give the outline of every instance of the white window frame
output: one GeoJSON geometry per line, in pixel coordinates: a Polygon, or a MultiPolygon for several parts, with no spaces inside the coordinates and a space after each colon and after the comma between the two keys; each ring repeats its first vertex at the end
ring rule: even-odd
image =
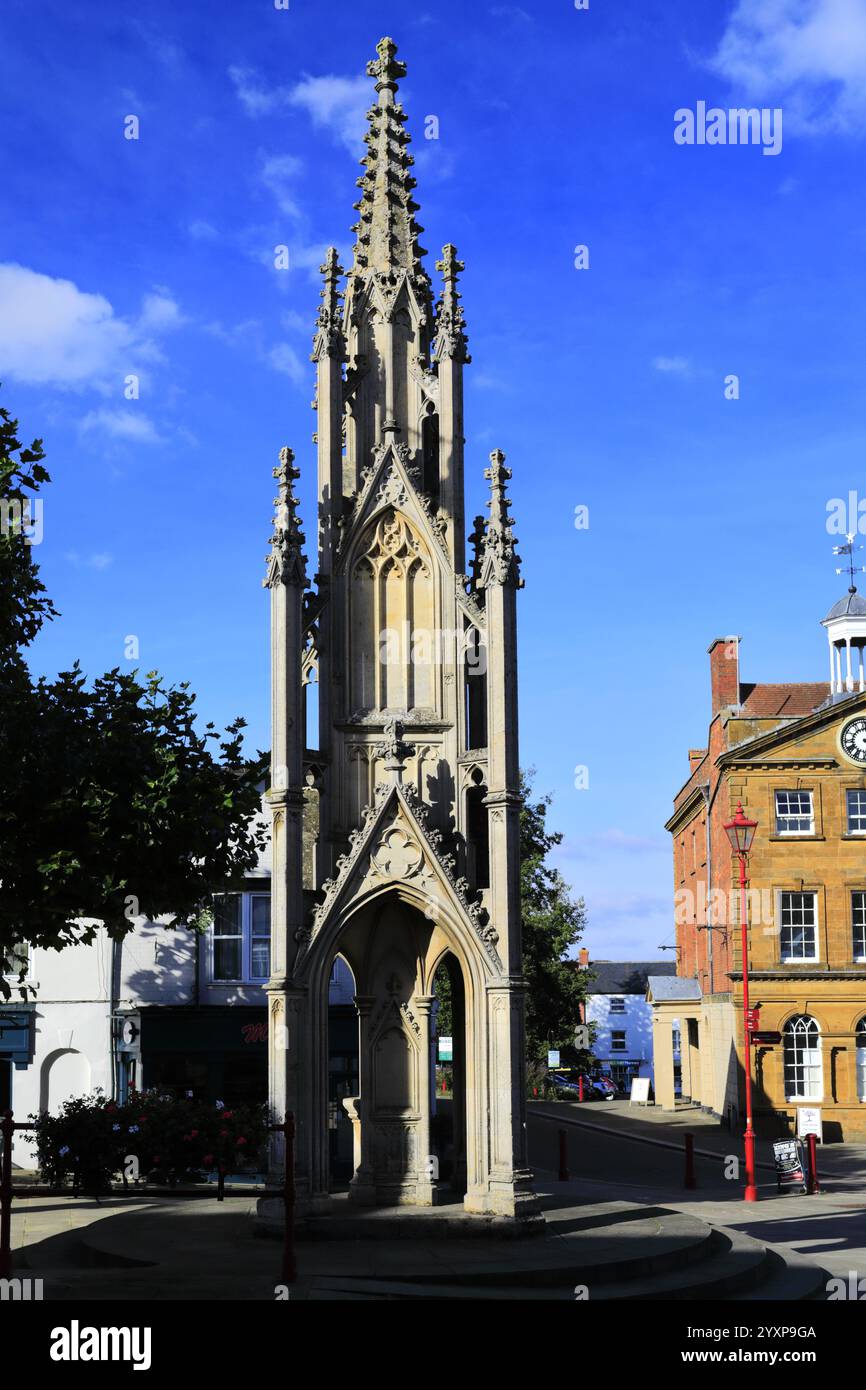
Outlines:
{"type": "Polygon", "coordinates": [[[609,1014],[620,1016],[624,1016],[627,1012],[625,996],[610,996],[609,1014]]]}
{"type": "Polygon", "coordinates": [[[777,919],[779,923],[779,945],[780,963],[785,964],[810,964],[820,961],[820,928],[817,892],[812,890],[779,890],[777,900],[777,919]],[[814,954],[794,955],[786,951],[784,945],[784,934],[786,930],[793,931],[798,927],[811,930],[814,934],[814,954]],[[783,919],[785,910],[783,905],[786,898],[812,899],[813,923],[785,923],[783,919]]]}
{"type": "Polygon", "coordinates": [[[620,1053],[627,1054],[628,1050],[627,1030],[611,1030],[611,1043],[610,1047],[611,1053],[615,1052],[620,1053]],[[614,1040],[619,1038],[623,1039],[621,1044],[614,1040]]]}
{"type": "Polygon", "coordinates": [[[855,963],[866,963],[866,890],[851,890],[852,959],[855,963]],[[854,900],[859,899],[859,903],[854,900]],[[858,944],[858,934],[860,939],[858,944]]]}
{"type": "Polygon", "coordinates": [[[846,821],[847,835],[866,835],[866,789],[858,788],[846,789],[846,821]],[[851,800],[855,798],[862,798],[862,810],[858,810],[852,819],[851,800]],[[862,819],[862,825],[853,826],[852,822],[853,818],[862,819]]]}
{"type": "Polygon", "coordinates": [[[788,1103],[805,1102],[822,1102],[824,1097],[824,1073],[821,1030],[815,1019],[807,1015],[799,1015],[788,1021],[783,1031],[783,1071],[785,1098],[788,1103]],[[789,1091],[789,1081],[791,1066],[788,1059],[792,1050],[796,1055],[803,1054],[804,1060],[794,1062],[794,1070],[802,1076],[803,1093],[789,1091]],[[816,1046],[791,1049],[788,1039],[807,1037],[818,1042],[816,1046]]]}
{"type": "Polygon", "coordinates": [[[866,1015],[858,1021],[855,1031],[855,1048],[857,1092],[860,1103],[866,1103],[866,1015]]]}
{"type": "MultiPolygon", "coordinates": [[[[241,947],[241,973],[236,977],[227,978],[217,977],[215,972],[216,952],[216,938],[213,924],[209,930],[210,946],[209,983],[217,987],[241,984],[262,985],[267,981],[268,975],[259,976],[252,973],[253,915],[253,899],[264,899],[270,902],[270,894],[250,890],[239,893],[216,895],[220,897],[240,897],[240,930],[236,937],[229,939],[240,939],[241,947]]],[[[255,940],[262,939],[263,934],[257,934],[255,940]]]]}
{"type": "Polygon", "coordinates": [[[815,821],[814,792],[806,789],[783,789],[775,791],[774,797],[776,836],[815,835],[815,821]],[[790,810],[790,798],[808,798],[808,815],[803,809],[790,810]],[[785,812],[780,809],[781,798],[788,798],[788,808],[785,812]],[[807,821],[808,825],[786,825],[785,821],[807,821]]]}

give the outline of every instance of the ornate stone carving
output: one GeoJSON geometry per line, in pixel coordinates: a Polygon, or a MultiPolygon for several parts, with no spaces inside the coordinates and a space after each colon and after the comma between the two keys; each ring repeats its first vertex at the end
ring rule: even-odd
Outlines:
{"type": "Polygon", "coordinates": [[[511,470],[504,466],[505,455],[499,450],[494,450],[490,455],[491,466],[484,472],[491,485],[490,511],[480,556],[479,587],[485,588],[493,584],[503,585],[509,583],[519,588],[522,584],[519,573],[520,561],[516,551],[513,529],[514,519],[508,514],[509,500],[506,494],[507,483],[511,476],[511,470]]]}
{"type": "Polygon", "coordinates": [[[268,570],[263,585],[270,588],[279,583],[291,583],[306,587],[306,560],[303,549],[305,538],[300,528],[297,512],[298,500],[293,491],[293,484],[300,476],[300,471],[294,467],[294,454],[290,448],[284,447],[280,452],[280,466],[272,471],[278,482],[278,494],[274,501],[275,510],[274,529],[271,539],[271,550],[266,559],[268,570]]]}

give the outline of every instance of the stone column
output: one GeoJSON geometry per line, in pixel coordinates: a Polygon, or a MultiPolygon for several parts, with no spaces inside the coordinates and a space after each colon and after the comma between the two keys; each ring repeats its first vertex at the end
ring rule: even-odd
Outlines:
{"type": "MultiPolygon", "coordinates": [[[[271,601],[271,770],[267,800],[272,816],[271,937],[270,978],[267,985],[269,1028],[269,1100],[273,1121],[282,1121],[290,1110],[296,1120],[296,1189],[300,1202],[309,1194],[313,1157],[309,1107],[308,1062],[302,1063],[305,1027],[305,993],[294,986],[292,976],[297,952],[305,937],[303,893],[303,777],[302,614],[306,573],[293,484],[299,475],[290,449],[281,450],[280,467],[273,471],[279,486],[267,578],[271,601]]],[[[269,1181],[281,1183],[284,1157],[282,1136],[274,1135],[270,1152],[269,1181]]]]}
{"type": "Polygon", "coordinates": [[[415,1205],[435,1205],[437,1197],[437,1184],[429,1162],[432,1156],[431,1133],[431,1036],[430,1025],[431,1011],[435,996],[414,996],[412,1008],[417,1015],[420,1029],[419,1052],[419,1079],[418,1084],[420,1118],[417,1131],[416,1188],[415,1205]]]}
{"type": "Polygon", "coordinates": [[[673,1111],[675,1106],[673,1041],[672,1036],[672,1020],[660,1014],[656,1007],[653,1011],[653,1067],[655,1104],[666,1110],[673,1111]]]}
{"type": "Polygon", "coordinates": [[[376,1197],[374,1173],[369,1162],[370,1142],[369,1128],[372,1104],[370,1090],[372,1079],[372,1059],[370,1053],[370,1015],[376,999],[372,996],[356,995],[354,1000],[359,1020],[359,1096],[352,1099],[354,1104],[354,1116],[347,1103],[345,1107],[354,1121],[356,1169],[349,1186],[349,1199],[360,1205],[375,1205],[376,1197]]]}

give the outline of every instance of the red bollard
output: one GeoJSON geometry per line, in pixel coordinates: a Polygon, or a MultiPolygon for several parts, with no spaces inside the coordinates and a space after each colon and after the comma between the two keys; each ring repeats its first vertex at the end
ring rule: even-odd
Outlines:
{"type": "Polygon", "coordinates": [[[694,1153],[694,1136],[688,1132],[684,1137],[685,1141],[685,1166],[684,1187],[687,1189],[695,1189],[697,1185],[695,1170],[694,1153]]]}
{"type": "Polygon", "coordinates": [[[533,1098],[537,1098],[538,1094],[538,1089],[537,1087],[533,1087],[533,1098]]]}
{"type": "Polygon", "coordinates": [[[820,1194],[821,1190],[819,1183],[817,1169],[817,1137],[813,1132],[807,1136],[808,1152],[808,1170],[807,1195],[820,1194]]]}
{"type": "Polygon", "coordinates": [[[558,1133],[559,1137],[559,1181],[564,1182],[569,1181],[568,1159],[567,1148],[567,1132],[561,1128],[558,1133]]]}
{"type": "Polygon", "coordinates": [[[578,1079],[578,1102],[584,1102],[584,1078],[582,1072],[578,1079]]]}

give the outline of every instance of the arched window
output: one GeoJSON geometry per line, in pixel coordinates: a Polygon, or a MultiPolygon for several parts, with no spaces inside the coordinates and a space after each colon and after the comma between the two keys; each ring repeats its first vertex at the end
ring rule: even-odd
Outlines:
{"type": "Polygon", "coordinates": [[[816,1020],[806,1015],[801,1015],[789,1020],[784,1029],[784,1062],[785,1094],[786,1100],[821,1100],[823,1096],[823,1072],[820,1029],[816,1020]]]}
{"type": "Polygon", "coordinates": [[[860,1101],[866,1103],[866,1015],[858,1023],[855,1037],[857,1081],[857,1093],[860,1101]]]}
{"type": "Polygon", "coordinates": [[[437,628],[432,564],[428,551],[406,518],[391,507],[372,522],[361,542],[353,570],[348,635],[353,710],[407,711],[414,708],[433,709],[438,705],[434,661],[437,628]]]}

